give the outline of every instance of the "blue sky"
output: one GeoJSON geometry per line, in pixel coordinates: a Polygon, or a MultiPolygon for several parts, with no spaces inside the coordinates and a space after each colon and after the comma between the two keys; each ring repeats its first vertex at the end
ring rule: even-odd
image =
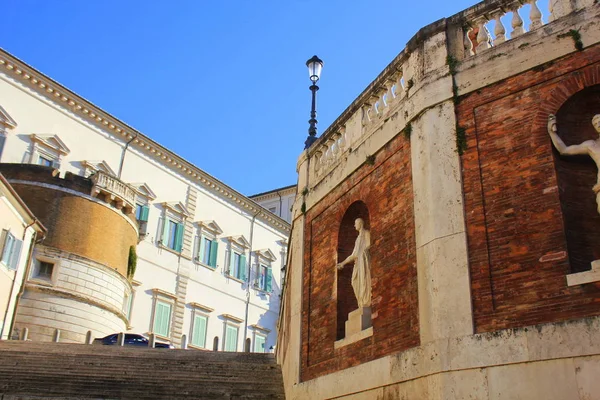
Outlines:
{"type": "Polygon", "coordinates": [[[318,92],[319,135],[404,47],[407,41],[423,26],[476,4],[468,0],[410,2],[398,0],[298,0],[144,1],[4,0],[0,46],[46,74],[243,193],[248,195],[296,183],[296,161],[307,135],[310,106],[309,81],[305,61],[316,53],[325,63],[318,92]]]}

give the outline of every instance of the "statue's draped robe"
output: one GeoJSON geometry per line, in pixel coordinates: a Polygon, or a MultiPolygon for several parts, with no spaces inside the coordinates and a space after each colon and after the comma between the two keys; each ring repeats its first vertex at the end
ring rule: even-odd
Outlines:
{"type": "Polygon", "coordinates": [[[356,257],[352,277],[352,286],[357,299],[359,308],[371,306],[371,286],[370,263],[369,249],[370,245],[370,233],[367,229],[362,229],[357,237],[352,255],[356,257]]]}

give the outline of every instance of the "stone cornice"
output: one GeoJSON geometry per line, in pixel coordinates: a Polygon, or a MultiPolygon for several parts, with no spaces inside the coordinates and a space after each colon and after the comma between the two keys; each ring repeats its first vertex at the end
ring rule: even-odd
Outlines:
{"type": "Polygon", "coordinates": [[[287,234],[291,231],[291,226],[284,220],[274,215],[253,201],[156,142],[143,134],[52,79],[0,48],[0,71],[16,80],[65,109],[114,136],[120,138],[125,142],[133,139],[130,146],[134,148],[175,171],[185,178],[190,180],[221,198],[239,207],[249,214],[256,215],[258,219],[275,229],[287,234]]]}

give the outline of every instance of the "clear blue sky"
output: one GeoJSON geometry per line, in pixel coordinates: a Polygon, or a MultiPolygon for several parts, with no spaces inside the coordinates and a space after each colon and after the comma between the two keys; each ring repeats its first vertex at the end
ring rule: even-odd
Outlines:
{"type": "Polygon", "coordinates": [[[296,161],[307,135],[310,104],[309,81],[305,61],[315,54],[325,61],[318,99],[319,135],[404,47],[407,41],[423,26],[475,4],[473,0],[433,0],[413,2],[398,0],[229,0],[145,1],[3,0],[0,46],[246,195],[296,183],[296,161]]]}

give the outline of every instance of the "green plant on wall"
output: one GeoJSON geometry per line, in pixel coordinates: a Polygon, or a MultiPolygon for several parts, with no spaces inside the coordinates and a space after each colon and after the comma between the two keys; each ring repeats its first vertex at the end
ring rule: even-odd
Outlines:
{"type": "Polygon", "coordinates": [[[136,250],[134,246],[130,246],[129,251],[128,263],[127,274],[128,279],[133,279],[136,270],[137,262],[137,257],[136,250]]]}

